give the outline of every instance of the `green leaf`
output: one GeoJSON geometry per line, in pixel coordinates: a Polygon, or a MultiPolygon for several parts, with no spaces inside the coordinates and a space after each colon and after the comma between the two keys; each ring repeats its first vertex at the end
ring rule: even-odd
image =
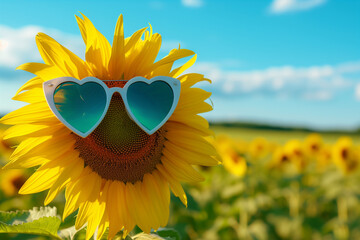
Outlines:
{"type": "Polygon", "coordinates": [[[0,233],[9,233],[26,234],[41,235],[50,237],[54,239],[62,239],[57,235],[57,231],[59,227],[61,222],[60,218],[56,214],[56,208],[46,207],[42,207],[38,208],[36,207],[31,210],[23,211],[10,212],[6,212],[0,211],[0,233]]]}
{"type": "Polygon", "coordinates": [[[174,229],[170,228],[161,228],[157,230],[155,234],[163,238],[163,239],[170,240],[180,240],[180,236],[178,232],[174,229]]]}

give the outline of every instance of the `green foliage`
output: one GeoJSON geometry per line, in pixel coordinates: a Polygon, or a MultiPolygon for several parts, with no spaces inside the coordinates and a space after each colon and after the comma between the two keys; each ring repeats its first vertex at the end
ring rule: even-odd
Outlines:
{"type": "Polygon", "coordinates": [[[34,208],[31,210],[26,211],[6,212],[0,212],[0,233],[4,233],[11,234],[9,233],[24,234],[41,235],[50,237],[54,239],[60,239],[57,233],[59,227],[61,222],[60,218],[56,214],[56,208],[44,207],[39,208],[34,208]]]}

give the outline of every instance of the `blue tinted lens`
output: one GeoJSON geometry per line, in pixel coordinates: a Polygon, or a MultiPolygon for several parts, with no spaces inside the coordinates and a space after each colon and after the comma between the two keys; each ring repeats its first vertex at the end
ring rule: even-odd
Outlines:
{"type": "Polygon", "coordinates": [[[166,82],[162,81],[156,81],[151,84],[148,84],[144,82],[136,82],[132,84],[128,87],[127,94],[127,99],[130,110],[136,119],[144,126],[149,130],[151,130],[158,126],[164,119],[168,114],[173,104],[174,98],[174,94],[172,88],[166,82]]]}
{"type": "Polygon", "coordinates": [[[56,89],[54,93],[54,102],[57,109],[60,114],[66,121],[69,124],[74,128],[83,133],[85,133],[91,129],[100,119],[105,109],[106,105],[106,93],[102,86],[97,83],[91,82],[86,83],[82,85],[72,82],[66,82],[59,85],[56,89]]]}

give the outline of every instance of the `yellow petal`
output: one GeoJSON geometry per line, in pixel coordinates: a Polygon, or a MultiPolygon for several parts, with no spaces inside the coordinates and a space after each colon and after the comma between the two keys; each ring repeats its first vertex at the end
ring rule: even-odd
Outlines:
{"type": "Polygon", "coordinates": [[[21,125],[16,125],[9,128],[4,132],[3,139],[6,140],[14,138],[26,136],[27,137],[41,137],[47,135],[52,135],[52,134],[65,127],[61,124],[59,124],[51,126],[47,125],[25,124],[19,124],[21,125]]]}
{"type": "Polygon", "coordinates": [[[47,81],[55,78],[67,76],[71,76],[66,73],[65,73],[55,65],[49,65],[40,63],[36,63],[30,62],[31,63],[26,63],[17,67],[17,70],[23,70],[32,73],[36,75],[42,79],[42,81],[47,81]]]}
{"type": "Polygon", "coordinates": [[[23,91],[32,89],[33,88],[40,88],[42,87],[42,83],[45,82],[39,77],[35,77],[26,82],[23,86],[19,88],[15,95],[16,95],[23,91]]]}
{"type": "Polygon", "coordinates": [[[10,169],[29,168],[44,164],[50,161],[49,159],[43,157],[35,156],[36,157],[31,157],[21,158],[8,162],[2,169],[6,170],[9,169],[10,169]]]}
{"type": "Polygon", "coordinates": [[[45,98],[45,96],[42,88],[34,88],[32,89],[27,91],[20,94],[15,95],[12,99],[13,100],[25,102],[30,103],[42,102],[46,101],[45,98]]]}
{"type": "Polygon", "coordinates": [[[169,131],[178,131],[176,130],[183,131],[192,132],[198,135],[206,137],[207,136],[214,136],[214,132],[208,128],[204,127],[201,127],[195,128],[191,126],[183,124],[183,123],[171,121],[168,121],[165,126],[168,132],[169,131]]]}
{"type": "Polygon", "coordinates": [[[48,205],[65,187],[70,181],[78,178],[82,172],[84,167],[84,163],[83,160],[78,158],[78,156],[72,156],[72,161],[69,165],[69,166],[65,168],[56,181],[49,190],[49,191],[46,198],[44,202],[44,205],[48,205]]]}
{"type": "Polygon", "coordinates": [[[38,158],[42,161],[46,161],[46,159],[52,159],[56,158],[69,151],[74,151],[73,149],[75,141],[74,139],[70,139],[67,137],[62,137],[60,134],[59,138],[51,139],[47,139],[48,136],[36,138],[30,138],[21,142],[21,143],[18,147],[10,157],[10,162],[3,168],[14,168],[23,167],[34,164],[37,166],[36,161],[38,158]]]}
{"type": "Polygon", "coordinates": [[[157,56],[161,46],[161,35],[157,33],[155,33],[144,42],[144,45],[139,53],[137,57],[137,58],[133,61],[137,63],[134,70],[135,76],[143,76],[152,71],[152,64],[153,64],[157,56]]]}
{"type": "MultiPolygon", "coordinates": [[[[41,148],[45,147],[45,152],[47,147],[50,150],[55,147],[57,151],[61,151],[61,147],[62,149],[66,143],[74,144],[76,139],[70,138],[70,133],[67,131],[61,131],[62,129],[61,130],[56,132],[52,135],[44,136],[42,137],[38,137],[28,138],[20,143],[11,156],[10,159],[16,159],[25,154],[30,152],[30,151],[34,152],[34,149],[41,148]],[[59,145],[62,144],[64,145],[59,145]]],[[[38,155],[42,155],[44,154],[40,154],[38,155]]]]}
{"type": "Polygon", "coordinates": [[[46,64],[50,65],[54,65],[58,67],[66,76],[70,76],[79,79],[81,79],[92,75],[84,61],[76,55],[55,41],[55,40],[43,33],[39,33],[36,37],[36,41],[40,52],[46,64]]]}
{"type": "Polygon", "coordinates": [[[156,167],[159,171],[162,176],[167,180],[170,186],[172,191],[176,197],[179,197],[182,202],[186,207],[187,205],[187,198],[185,193],[180,183],[176,180],[170,175],[162,164],[158,164],[156,167]]]}
{"type": "Polygon", "coordinates": [[[94,201],[98,195],[100,191],[101,181],[100,177],[95,173],[87,166],[79,178],[74,181],[70,181],[66,189],[65,194],[66,202],[63,214],[63,219],[64,219],[78,208],[80,204],[89,201],[94,201]],[[91,188],[87,187],[91,185],[91,188]]]}
{"type": "Polygon", "coordinates": [[[156,222],[154,223],[148,207],[148,199],[144,193],[143,195],[142,186],[142,182],[138,181],[139,182],[133,183],[135,184],[129,183],[126,184],[126,201],[128,206],[131,211],[132,218],[133,218],[141,230],[146,233],[150,233],[151,229],[154,225],[159,224],[156,222]]]}
{"type": "Polygon", "coordinates": [[[24,184],[19,191],[20,194],[30,194],[43,191],[50,188],[57,179],[63,170],[68,167],[72,159],[71,158],[64,156],[46,163],[37,170],[24,184]]]}
{"type": "Polygon", "coordinates": [[[191,87],[195,84],[204,81],[209,81],[207,82],[211,83],[211,80],[204,78],[204,75],[195,73],[191,73],[183,75],[178,78],[181,82],[181,85],[182,89],[186,88],[190,88],[191,87]]]}
{"type": "Polygon", "coordinates": [[[170,121],[178,122],[198,129],[209,128],[209,124],[208,124],[207,120],[200,116],[199,115],[189,114],[179,115],[179,114],[175,116],[172,115],[169,120],[170,121]]]}
{"type": "Polygon", "coordinates": [[[0,123],[10,125],[22,124],[35,123],[45,123],[50,124],[59,123],[59,121],[54,115],[49,108],[46,102],[41,102],[37,103],[33,103],[16,110],[4,116],[0,121],[0,123]]]}
{"type": "Polygon", "coordinates": [[[109,238],[112,239],[118,231],[120,231],[124,226],[125,230],[131,231],[135,225],[135,222],[131,216],[126,201],[126,193],[125,189],[126,187],[124,183],[119,181],[113,181],[110,186],[108,194],[108,209],[110,225],[109,228],[109,238]]]}
{"type": "MultiPolygon", "coordinates": [[[[175,62],[170,62],[166,64],[164,64],[162,65],[153,70],[149,73],[144,76],[149,79],[150,79],[156,76],[170,76],[170,72],[174,63],[175,62]]],[[[170,55],[171,54],[176,51],[178,50],[176,49],[174,49],[170,51],[170,55]]]]}
{"type": "Polygon", "coordinates": [[[150,67],[152,68],[148,70],[148,72],[153,71],[157,68],[165,64],[167,64],[175,61],[195,54],[193,51],[185,49],[176,49],[178,50],[174,51],[167,56],[155,63],[150,67]]]}
{"type": "MultiPolygon", "coordinates": [[[[106,204],[106,200],[108,193],[109,185],[109,181],[106,181],[104,186],[101,190],[100,193],[100,197],[93,202],[91,202],[91,207],[90,214],[87,219],[88,225],[87,223],[86,240],[89,240],[94,233],[97,228],[100,224],[100,223],[103,218],[105,212],[106,204]]],[[[79,219],[80,218],[82,217],[78,215],[79,219]]]]}
{"type": "Polygon", "coordinates": [[[190,106],[195,103],[198,104],[203,102],[211,96],[211,93],[199,88],[190,88],[186,89],[182,89],[178,105],[176,109],[180,109],[192,107],[190,106]]]}
{"type": "MultiPolygon", "coordinates": [[[[109,227],[108,214],[107,210],[105,210],[103,217],[99,225],[99,226],[95,232],[94,236],[94,240],[101,240],[108,227],[109,227]]],[[[113,239],[109,236],[108,234],[108,239],[113,239]]]]}
{"type": "Polygon", "coordinates": [[[219,164],[219,163],[216,159],[211,156],[207,154],[203,154],[194,152],[180,147],[168,141],[167,140],[164,144],[165,148],[169,150],[172,154],[176,155],[181,159],[185,161],[189,164],[195,165],[210,166],[215,166],[219,164]]]}
{"type": "Polygon", "coordinates": [[[123,79],[124,70],[125,66],[125,43],[124,36],[123,21],[123,17],[121,14],[118,19],[116,27],[114,36],[112,49],[111,56],[109,63],[109,71],[110,79],[118,80],[123,79]]]}
{"type": "Polygon", "coordinates": [[[129,38],[125,40],[125,52],[128,56],[132,54],[135,47],[138,42],[141,41],[141,37],[146,30],[148,28],[146,27],[137,31],[129,38]]]}
{"type": "Polygon", "coordinates": [[[160,177],[158,172],[155,170],[150,174],[145,174],[143,181],[143,191],[145,191],[147,196],[148,196],[151,207],[154,213],[153,217],[157,217],[161,227],[165,227],[167,224],[169,216],[169,212],[170,196],[169,188],[167,184],[162,177],[160,177]]]}
{"type": "Polygon", "coordinates": [[[84,26],[86,30],[86,50],[85,57],[87,62],[91,68],[95,76],[101,79],[108,79],[109,77],[108,71],[107,69],[111,54],[111,47],[109,43],[105,37],[97,30],[89,19],[83,14],[82,14],[84,21],[84,26]]]}
{"type": "Polygon", "coordinates": [[[203,113],[208,112],[213,110],[213,107],[209,104],[205,102],[195,102],[191,105],[187,105],[182,108],[181,107],[180,105],[179,108],[176,108],[173,114],[175,119],[178,115],[189,115],[203,113]]]}
{"type": "Polygon", "coordinates": [[[164,155],[161,160],[163,165],[172,176],[176,179],[180,181],[189,182],[199,182],[204,181],[204,177],[199,173],[189,164],[171,153],[166,149],[164,149],[163,152],[164,155]]]}
{"type": "Polygon", "coordinates": [[[217,155],[217,153],[215,149],[212,144],[210,144],[207,140],[202,137],[192,133],[186,132],[176,131],[166,132],[166,138],[171,142],[176,145],[182,146],[182,147],[195,152],[203,154],[207,154],[213,156],[217,155]]]}
{"type": "Polygon", "coordinates": [[[79,17],[75,15],[77,21],[82,37],[85,44],[87,43],[87,36],[86,29],[84,24],[84,20],[79,17]]]}
{"type": "Polygon", "coordinates": [[[172,71],[171,70],[170,76],[174,78],[176,78],[182,73],[189,68],[196,62],[197,57],[196,53],[190,60],[180,67],[177,68],[172,71]]]}

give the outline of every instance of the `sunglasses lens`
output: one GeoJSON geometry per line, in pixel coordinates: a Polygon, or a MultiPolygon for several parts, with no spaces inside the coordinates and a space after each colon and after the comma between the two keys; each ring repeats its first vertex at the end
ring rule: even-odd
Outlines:
{"type": "Polygon", "coordinates": [[[171,109],[174,101],[174,93],[171,87],[166,82],[162,81],[155,81],[154,83],[148,84],[144,82],[136,82],[130,85],[127,91],[127,99],[130,110],[136,119],[138,121],[149,130],[155,129],[166,117],[171,109]]]}
{"type": "Polygon", "coordinates": [[[98,122],[102,115],[105,109],[106,105],[106,93],[102,86],[98,84],[93,82],[89,82],[82,85],[72,82],[66,82],[59,85],[56,89],[54,93],[54,102],[57,110],[60,114],[66,121],[71,127],[83,133],[88,132],[98,122]]]}

